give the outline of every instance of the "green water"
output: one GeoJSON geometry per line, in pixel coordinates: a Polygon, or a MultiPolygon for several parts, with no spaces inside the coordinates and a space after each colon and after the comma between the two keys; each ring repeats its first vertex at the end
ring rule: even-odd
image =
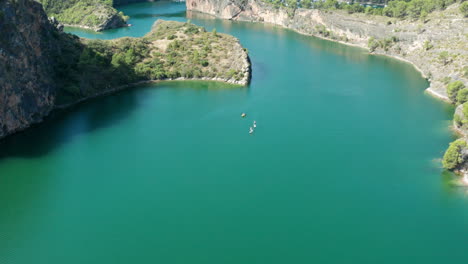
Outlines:
{"type": "MultiPolygon", "coordinates": [[[[442,171],[437,160],[453,137],[448,127],[454,109],[423,93],[428,84],[411,66],[388,58],[368,55],[362,50],[300,35],[290,31],[265,25],[213,20],[195,16],[191,18],[194,23],[235,35],[250,52],[253,65],[253,80],[248,88],[231,87],[219,83],[201,82],[168,82],[132,89],[104,98],[97,99],[56,115],[41,125],[0,142],[0,264],[204,263],[400,263],[468,263],[468,189],[452,184],[453,176],[442,171]],[[259,125],[254,135],[248,135],[248,129],[254,119],[259,125]],[[239,118],[242,112],[249,114],[246,119],[239,118]]],[[[133,27],[96,34],[68,29],[82,36],[97,38],[144,35],[158,17],[186,21],[184,4],[168,3],[148,3],[121,7],[130,16],[133,27]]]]}

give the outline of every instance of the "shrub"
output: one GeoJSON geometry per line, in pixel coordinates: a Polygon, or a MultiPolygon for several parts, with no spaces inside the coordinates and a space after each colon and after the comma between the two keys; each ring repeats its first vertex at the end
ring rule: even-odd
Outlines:
{"type": "Polygon", "coordinates": [[[187,29],[183,32],[186,34],[194,34],[199,32],[199,28],[193,25],[189,25],[187,29]]]}
{"type": "Polygon", "coordinates": [[[460,165],[463,161],[462,150],[466,147],[467,143],[463,139],[459,139],[449,144],[449,147],[445,153],[442,162],[444,168],[451,170],[456,168],[460,166],[460,165]]]}
{"type": "Polygon", "coordinates": [[[462,75],[464,78],[468,78],[468,66],[464,66],[462,70],[461,69],[462,75]]]}
{"type": "Polygon", "coordinates": [[[443,51],[439,53],[439,57],[438,57],[440,62],[444,65],[447,65],[450,61],[450,57],[448,52],[447,51],[443,51]]]}
{"type": "Polygon", "coordinates": [[[380,46],[386,51],[388,51],[391,46],[392,46],[394,42],[393,42],[392,38],[388,38],[384,39],[380,41],[379,42],[380,46]]]}
{"type": "Polygon", "coordinates": [[[463,83],[460,81],[456,81],[449,83],[447,86],[447,93],[449,97],[452,102],[456,102],[457,98],[458,92],[465,87],[463,83]]]}
{"type": "Polygon", "coordinates": [[[379,42],[375,40],[375,38],[374,37],[370,37],[368,41],[368,47],[370,51],[371,52],[375,51],[378,46],[379,46],[379,42]]]}
{"type": "Polygon", "coordinates": [[[428,14],[427,12],[423,10],[422,12],[421,10],[420,16],[421,17],[419,17],[422,22],[425,22],[427,18],[428,14]]]}
{"type": "Polygon", "coordinates": [[[464,119],[466,120],[468,116],[468,104],[463,104],[463,107],[462,112],[465,118],[464,119]]]}
{"type": "Polygon", "coordinates": [[[206,60],[202,60],[200,64],[204,67],[207,67],[209,64],[210,63],[206,60]]]}
{"type": "Polygon", "coordinates": [[[457,127],[458,127],[462,126],[463,122],[462,118],[457,114],[455,114],[454,117],[454,122],[457,127]]]}
{"type": "Polygon", "coordinates": [[[423,45],[423,49],[426,50],[426,51],[431,49],[432,47],[433,49],[433,44],[428,40],[426,40],[423,45]]]}
{"type": "Polygon", "coordinates": [[[312,6],[312,1],[310,0],[305,0],[301,1],[301,7],[306,8],[311,8],[312,6]]]}
{"type": "Polygon", "coordinates": [[[462,104],[468,101],[468,90],[467,88],[463,88],[458,91],[456,99],[458,104],[462,104]]]}
{"type": "Polygon", "coordinates": [[[460,5],[459,9],[462,14],[464,17],[468,17],[468,2],[464,2],[460,5]]]}
{"type": "Polygon", "coordinates": [[[452,79],[450,77],[446,76],[447,77],[442,78],[440,81],[444,83],[445,85],[449,84],[452,79]]]}

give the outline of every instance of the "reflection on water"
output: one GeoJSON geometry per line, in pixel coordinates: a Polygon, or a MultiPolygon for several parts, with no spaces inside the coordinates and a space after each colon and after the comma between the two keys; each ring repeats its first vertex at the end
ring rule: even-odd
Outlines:
{"type": "Polygon", "coordinates": [[[169,18],[180,17],[184,17],[186,12],[184,10],[183,12],[173,13],[154,14],[136,14],[132,15],[132,18],[137,19],[156,18],[169,18]]]}
{"type": "Polygon", "coordinates": [[[15,135],[9,137],[0,141],[0,163],[2,159],[18,157],[21,158],[37,158],[48,154],[55,149],[81,135],[91,133],[96,130],[103,129],[118,125],[121,121],[126,119],[136,109],[141,106],[142,102],[146,99],[144,95],[146,89],[156,89],[161,86],[172,89],[179,90],[183,93],[185,89],[204,91],[210,90],[217,91],[235,90],[239,94],[243,94],[247,95],[249,89],[247,87],[212,81],[165,81],[154,84],[148,84],[130,88],[112,95],[96,98],[66,110],[61,110],[51,114],[44,122],[15,135]]]}

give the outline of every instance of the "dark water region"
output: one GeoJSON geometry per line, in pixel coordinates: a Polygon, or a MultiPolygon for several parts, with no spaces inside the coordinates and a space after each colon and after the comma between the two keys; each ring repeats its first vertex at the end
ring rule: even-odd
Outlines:
{"type": "Polygon", "coordinates": [[[468,196],[466,188],[453,185],[453,176],[441,169],[438,160],[453,136],[448,128],[454,108],[423,93],[428,84],[412,66],[386,57],[368,55],[364,50],[297,34],[291,31],[267,25],[218,20],[184,12],[184,3],[155,2],[120,7],[131,19],[133,27],[97,33],[68,28],[79,36],[107,39],[125,36],[141,36],[147,33],[156,19],[189,20],[198,25],[236,36],[249,51],[253,66],[253,78],[250,87],[238,87],[212,82],[163,82],[127,90],[111,96],[96,99],[55,115],[43,124],[0,142],[0,264],[61,263],[368,263],[465,263],[468,259],[468,196]],[[255,134],[249,135],[248,130],[255,119],[258,124],[255,134]],[[247,119],[239,118],[242,112],[247,112],[247,119]]]}

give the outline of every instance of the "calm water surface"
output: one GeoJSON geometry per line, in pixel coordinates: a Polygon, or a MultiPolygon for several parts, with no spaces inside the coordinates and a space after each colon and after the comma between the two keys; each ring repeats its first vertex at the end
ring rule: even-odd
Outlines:
{"type": "MultiPolygon", "coordinates": [[[[425,263],[468,263],[468,190],[452,184],[452,176],[441,169],[437,160],[453,137],[447,128],[454,109],[422,93],[428,84],[411,66],[388,58],[368,55],[362,50],[300,35],[290,31],[266,25],[231,22],[191,16],[193,23],[237,36],[250,53],[253,64],[253,79],[248,89],[207,82],[167,82],[133,89],[93,101],[57,115],[41,125],[0,143],[0,264],[204,263],[425,263]],[[254,119],[259,125],[254,135],[248,135],[248,129],[254,119]],[[248,118],[240,119],[240,112],[247,112],[248,118]]],[[[67,29],[83,37],[109,39],[125,36],[143,36],[158,18],[187,21],[184,4],[168,3],[147,3],[120,7],[130,18],[134,27],[98,33],[67,29]]]]}

